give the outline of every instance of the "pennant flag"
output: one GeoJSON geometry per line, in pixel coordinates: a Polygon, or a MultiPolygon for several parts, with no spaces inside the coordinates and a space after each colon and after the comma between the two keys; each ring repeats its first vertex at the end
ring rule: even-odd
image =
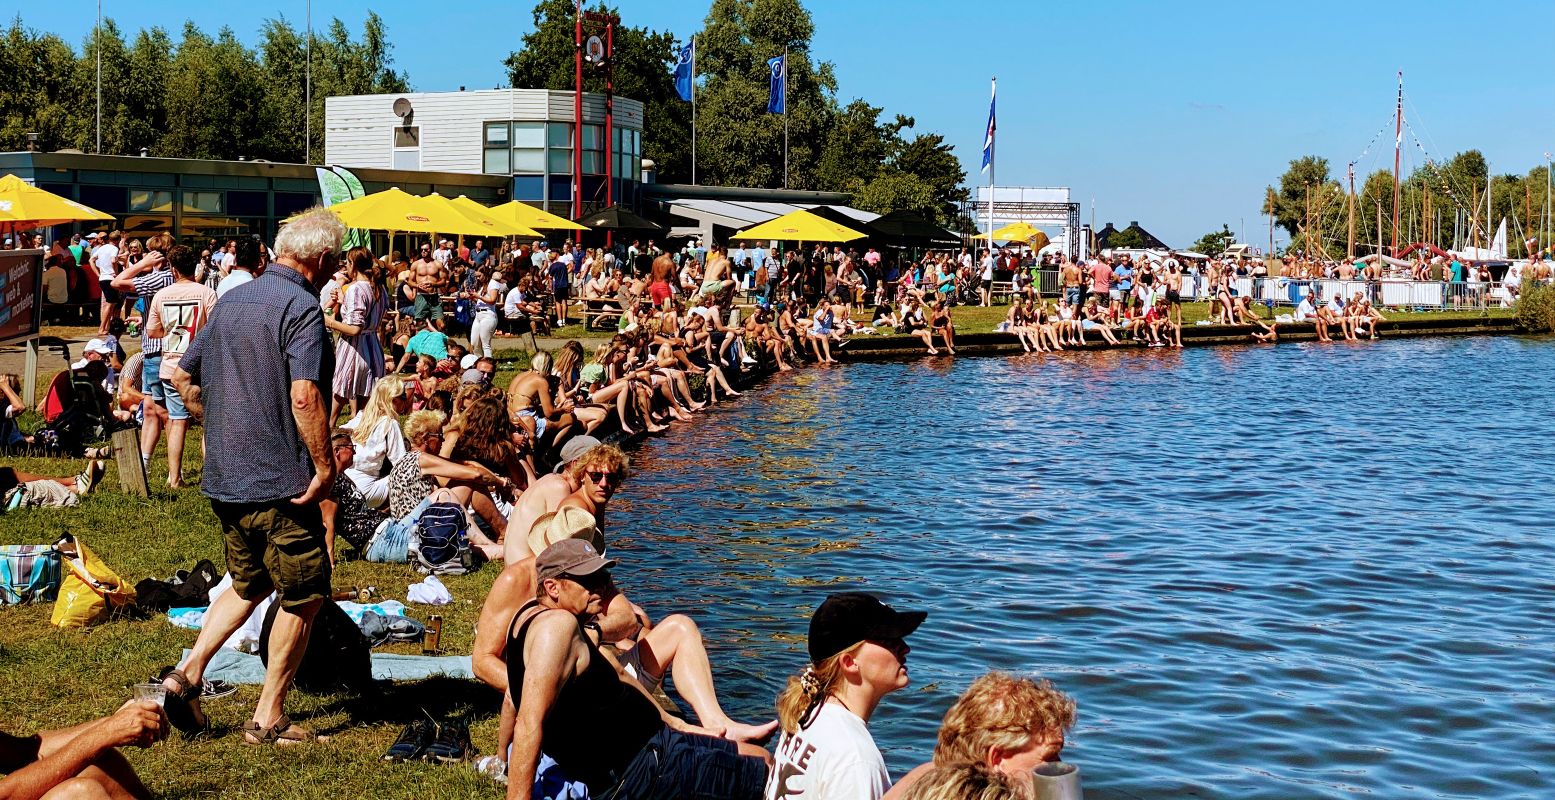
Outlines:
{"type": "Polygon", "coordinates": [[[769,97],[767,108],[767,113],[786,114],[786,55],[771,58],[767,62],[771,72],[770,80],[769,97]]]}
{"type": "Polygon", "coordinates": [[[694,65],[695,51],[694,53],[695,40],[693,39],[681,49],[678,62],[674,72],[674,81],[676,90],[682,100],[689,102],[693,100],[694,65]]]}
{"type": "Polygon", "coordinates": [[[990,104],[990,109],[983,151],[982,172],[988,172],[992,165],[996,124],[995,108],[996,94],[996,84],[995,82],[990,104]]]}

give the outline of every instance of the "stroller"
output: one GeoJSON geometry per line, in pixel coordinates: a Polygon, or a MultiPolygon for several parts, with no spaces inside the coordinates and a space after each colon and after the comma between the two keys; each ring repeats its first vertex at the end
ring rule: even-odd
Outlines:
{"type": "Polygon", "coordinates": [[[134,423],[120,423],[112,414],[111,398],[100,383],[107,373],[99,362],[91,362],[81,369],[73,368],[68,342],[54,337],[44,337],[39,344],[58,348],[68,367],[50,383],[43,406],[45,423],[34,435],[31,448],[43,455],[61,455],[77,457],[90,445],[103,443],[116,431],[126,427],[134,427],[134,423]]]}

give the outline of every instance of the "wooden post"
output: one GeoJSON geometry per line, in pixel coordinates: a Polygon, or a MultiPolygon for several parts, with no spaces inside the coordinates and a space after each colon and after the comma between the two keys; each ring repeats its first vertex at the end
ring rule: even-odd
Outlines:
{"type": "Polygon", "coordinates": [[[39,350],[37,337],[33,337],[25,342],[25,367],[23,379],[23,391],[22,398],[29,409],[37,406],[37,373],[39,350]]]}
{"type": "Polygon", "coordinates": [[[113,433],[111,440],[114,449],[121,487],[126,493],[143,498],[149,497],[149,488],[145,471],[140,455],[139,428],[126,428],[113,433]]]}

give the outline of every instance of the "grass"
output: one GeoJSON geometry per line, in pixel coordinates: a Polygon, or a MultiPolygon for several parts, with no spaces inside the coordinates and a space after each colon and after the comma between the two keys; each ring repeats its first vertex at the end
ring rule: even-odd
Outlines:
{"type": "MultiPolygon", "coordinates": [[[[195,744],[173,739],[148,749],[125,753],[152,791],[165,797],[312,798],[371,797],[379,799],[497,795],[497,786],[467,768],[416,764],[388,765],[378,760],[403,725],[423,712],[468,717],[476,747],[489,753],[497,737],[498,696],[472,681],[432,680],[384,686],[385,694],[360,698],[293,693],[287,708],[300,723],[335,737],[326,744],[281,750],[246,746],[235,732],[251,712],[259,687],[242,686],[236,694],[205,706],[222,735],[195,744]]],[[[52,604],[0,608],[0,721],[12,733],[66,726],[108,714],[130,696],[130,685],[148,679],[159,666],[176,662],[196,633],[173,627],[161,615],[145,620],[119,620],[87,630],[58,630],[49,623],[52,604]]],[[[146,501],[123,494],[112,467],[100,488],[74,509],[33,509],[0,514],[0,544],[48,543],[67,531],[82,539],[130,584],[147,577],[163,578],[204,558],[223,565],[220,532],[207,500],[194,488],[166,489],[164,452],[159,449],[148,471],[154,495],[146,501]]],[[[434,611],[444,616],[443,647],[449,653],[469,653],[480,604],[498,572],[489,566],[474,574],[444,578],[456,602],[440,608],[410,607],[409,614],[424,621],[434,611]]],[[[407,586],[422,579],[407,565],[376,564],[342,558],[334,573],[334,587],[376,586],[384,598],[403,598],[407,586]]],[[[1004,317],[1006,308],[959,307],[953,312],[960,332],[990,331],[1004,317]]],[[[17,469],[47,475],[75,473],[82,461],[21,457],[6,462],[17,469]]],[[[526,352],[503,350],[497,380],[503,385],[528,361],[526,352]]],[[[189,485],[198,487],[200,456],[192,442],[186,457],[189,485]]],[[[1478,318],[1480,310],[1417,315],[1388,312],[1389,317],[1478,318]]],[[[1207,316],[1206,302],[1184,307],[1184,320],[1190,324],[1207,316]]],[[[583,337],[581,325],[559,330],[558,338],[583,337]]],[[[390,645],[384,651],[415,653],[416,645],[390,645]]],[[[36,417],[23,417],[24,428],[36,425],[36,417]]],[[[1511,313],[1492,308],[1493,317],[1511,313]]]]}

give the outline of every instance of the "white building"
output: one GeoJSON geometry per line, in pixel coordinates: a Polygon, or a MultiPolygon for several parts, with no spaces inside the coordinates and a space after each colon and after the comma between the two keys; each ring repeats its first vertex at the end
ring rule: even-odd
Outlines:
{"type": "MultiPolygon", "coordinates": [[[[352,167],[512,176],[510,196],[519,201],[542,202],[553,212],[565,214],[572,199],[574,134],[574,92],[522,89],[342,96],[326,98],[326,163],[352,167]]],[[[642,178],[643,103],[615,96],[611,134],[613,197],[618,202],[632,199],[642,178]]],[[[583,97],[582,164],[584,202],[588,205],[604,205],[606,96],[586,92],[583,97]]]]}

